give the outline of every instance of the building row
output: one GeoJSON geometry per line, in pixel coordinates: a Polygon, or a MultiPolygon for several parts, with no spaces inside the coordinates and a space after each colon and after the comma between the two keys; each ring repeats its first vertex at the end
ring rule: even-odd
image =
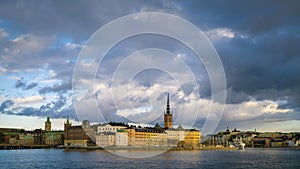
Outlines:
{"type": "Polygon", "coordinates": [[[300,133],[295,132],[295,133],[270,132],[266,132],[246,131],[240,131],[236,129],[230,131],[227,126],[227,129],[216,134],[211,134],[205,142],[206,145],[219,146],[230,147],[228,146],[232,145],[237,142],[244,142],[246,147],[263,147],[267,148],[272,147],[282,147],[299,146],[300,140],[300,133]]]}
{"type": "Polygon", "coordinates": [[[157,124],[153,127],[143,127],[131,125],[124,123],[110,122],[102,124],[90,125],[89,120],[84,120],[81,125],[72,125],[68,118],[65,122],[63,131],[55,131],[51,130],[51,122],[48,116],[45,122],[45,130],[37,129],[33,131],[26,131],[22,129],[0,129],[0,144],[25,145],[42,145],[57,146],[59,145],[81,147],[92,146],[109,147],[107,146],[123,147],[125,146],[136,147],[192,147],[199,146],[201,134],[200,130],[192,129],[184,129],[180,124],[177,128],[173,128],[173,115],[170,110],[169,95],[168,93],[166,108],[164,112],[164,119],[162,127],[157,124]]]}
{"type": "Polygon", "coordinates": [[[178,147],[179,145],[192,147],[199,146],[200,140],[200,131],[193,129],[183,129],[180,124],[179,127],[175,129],[173,128],[164,129],[157,124],[155,127],[137,127],[132,125],[128,126],[127,124],[119,123],[111,123],[113,122],[104,124],[98,126],[96,137],[96,145],[103,147],[113,146],[117,146],[148,147],[178,147]]]}
{"type": "Polygon", "coordinates": [[[199,146],[201,133],[199,130],[193,129],[184,129],[180,124],[178,128],[173,128],[173,115],[170,110],[169,97],[168,93],[167,100],[166,109],[164,112],[164,126],[160,127],[157,123],[154,127],[143,127],[131,125],[131,126],[125,123],[112,122],[101,124],[91,126],[88,120],[84,120],[81,126],[72,126],[68,120],[65,124],[64,134],[65,136],[64,146],[86,146],[94,144],[101,147],[107,147],[111,146],[122,147],[128,146],[133,147],[174,147],[179,146],[183,147],[185,146],[192,147],[199,146]]]}
{"type": "Polygon", "coordinates": [[[6,128],[0,128],[0,144],[15,145],[47,145],[52,146],[63,145],[64,137],[64,131],[60,130],[61,131],[55,131],[51,130],[51,122],[49,117],[47,117],[47,119],[45,123],[45,130],[40,129],[36,129],[32,131],[25,131],[24,129],[6,128]]]}

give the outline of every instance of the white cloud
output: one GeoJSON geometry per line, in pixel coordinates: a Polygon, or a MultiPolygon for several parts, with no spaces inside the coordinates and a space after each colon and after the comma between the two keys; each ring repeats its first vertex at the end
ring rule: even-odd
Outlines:
{"type": "Polygon", "coordinates": [[[279,108],[279,104],[274,101],[269,100],[255,101],[257,100],[252,100],[250,101],[244,102],[237,104],[227,104],[225,107],[225,118],[228,120],[233,121],[244,120],[248,120],[255,119],[262,115],[270,114],[272,115],[280,113],[280,114],[284,113],[288,113],[294,111],[291,109],[285,109],[279,108]]]}
{"type": "Polygon", "coordinates": [[[34,95],[36,96],[32,96],[17,98],[12,98],[11,100],[15,103],[22,105],[32,106],[34,104],[39,104],[43,103],[43,97],[39,95],[34,95]]]}
{"type": "Polygon", "coordinates": [[[235,37],[236,35],[237,34],[230,29],[228,28],[217,28],[206,32],[206,33],[211,40],[213,41],[218,40],[223,38],[227,38],[231,39],[235,37]]]}
{"type": "Polygon", "coordinates": [[[65,47],[72,50],[79,50],[84,46],[81,44],[71,43],[67,43],[66,42],[65,47]]]}

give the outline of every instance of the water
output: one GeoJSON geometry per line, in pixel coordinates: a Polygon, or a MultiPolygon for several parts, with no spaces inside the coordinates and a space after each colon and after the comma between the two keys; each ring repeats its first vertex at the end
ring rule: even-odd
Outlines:
{"type": "Polygon", "coordinates": [[[268,169],[285,168],[300,168],[300,150],[292,149],[251,149],[249,148],[244,151],[173,151],[149,158],[135,159],[122,157],[103,151],[71,151],[67,152],[61,149],[38,149],[16,150],[0,150],[0,169],[13,168],[70,168],[149,168],[153,169],[158,168],[233,168],[264,168],[268,169]]]}

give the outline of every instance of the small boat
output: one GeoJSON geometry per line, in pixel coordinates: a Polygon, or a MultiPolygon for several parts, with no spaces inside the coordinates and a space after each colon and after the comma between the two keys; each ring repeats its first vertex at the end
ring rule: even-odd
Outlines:
{"type": "Polygon", "coordinates": [[[245,144],[242,140],[241,138],[234,143],[234,147],[237,147],[239,151],[240,150],[245,150],[245,144]]]}
{"type": "Polygon", "coordinates": [[[235,147],[236,147],[240,150],[245,150],[245,142],[244,144],[241,140],[239,143],[238,141],[235,145],[235,147]]]}

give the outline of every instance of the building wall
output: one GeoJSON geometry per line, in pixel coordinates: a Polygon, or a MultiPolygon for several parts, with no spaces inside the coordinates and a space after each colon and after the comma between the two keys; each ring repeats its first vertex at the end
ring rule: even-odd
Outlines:
{"type": "Polygon", "coordinates": [[[62,131],[53,131],[51,132],[46,132],[45,135],[45,144],[48,145],[63,145],[64,141],[63,143],[63,136],[64,132],[62,131]]]}
{"type": "Polygon", "coordinates": [[[283,146],[283,142],[271,142],[271,147],[282,147],[283,146]]]}
{"type": "Polygon", "coordinates": [[[135,133],[135,129],[134,129],[130,128],[132,129],[126,129],[128,134],[128,145],[131,146],[135,146],[136,145],[135,140],[136,136],[135,133]]]}
{"type": "Polygon", "coordinates": [[[87,146],[88,140],[89,142],[89,138],[86,134],[82,126],[67,126],[69,127],[65,127],[64,135],[65,139],[64,140],[64,144],[65,146],[69,145],[74,146],[87,146]]]}
{"type": "Polygon", "coordinates": [[[194,146],[198,146],[200,142],[201,132],[197,130],[184,130],[168,129],[170,130],[166,130],[168,142],[169,146],[176,146],[179,142],[184,141],[185,144],[188,145],[194,146]]]}
{"type": "Polygon", "coordinates": [[[98,135],[99,133],[108,132],[117,132],[117,130],[125,129],[127,127],[125,126],[113,126],[109,124],[105,124],[107,125],[98,126],[98,135]]]}
{"type": "Polygon", "coordinates": [[[128,135],[127,131],[123,131],[121,132],[116,132],[116,146],[127,146],[128,144],[128,135]]]}
{"type": "Polygon", "coordinates": [[[98,135],[96,135],[96,145],[98,146],[105,147],[110,146],[114,146],[115,144],[115,135],[111,133],[111,134],[106,133],[108,134],[106,134],[102,133],[98,135]]]}
{"type": "Polygon", "coordinates": [[[201,134],[200,131],[196,130],[189,130],[191,131],[187,131],[187,132],[184,139],[185,144],[192,146],[198,146],[200,142],[200,138],[201,134]]]}
{"type": "Polygon", "coordinates": [[[129,146],[148,147],[167,146],[167,134],[163,132],[158,132],[153,130],[146,131],[148,130],[142,131],[137,131],[134,129],[126,129],[128,133],[128,144],[129,146]]]}
{"type": "Polygon", "coordinates": [[[19,135],[19,139],[15,141],[17,141],[17,144],[26,145],[30,145],[34,144],[34,138],[32,134],[26,133],[21,134],[19,135]]]}

